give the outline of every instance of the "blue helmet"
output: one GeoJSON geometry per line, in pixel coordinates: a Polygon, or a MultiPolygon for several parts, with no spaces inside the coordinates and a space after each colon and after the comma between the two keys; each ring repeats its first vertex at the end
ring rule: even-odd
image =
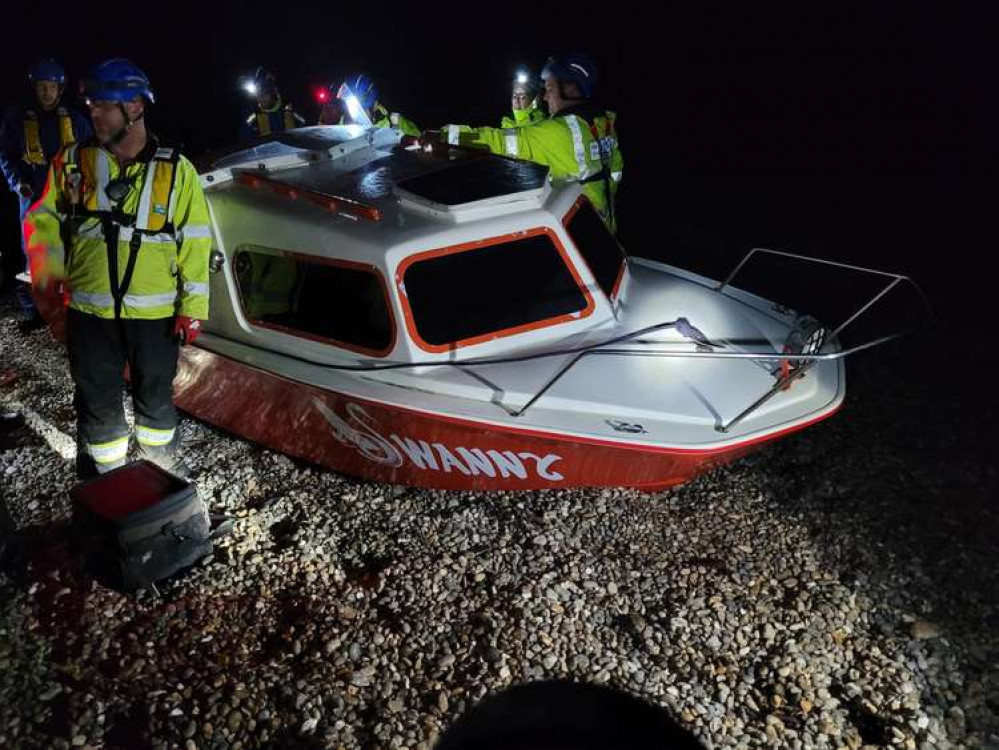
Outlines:
{"type": "Polygon", "coordinates": [[[341,85],[337,92],[337,98],[344,98],[348,91],[357,97],[358,101],[365,110],[371,110],[377,102],[378,98],[378,92],[377,87],[372,79],[368,76],[362,73],[348,76],[341,85]]]}
{"type": "Polygon", "coordinates": [[[28,75],[29,82],[33,84],[39,81],[51,81],[55,82],[61,86],[65,84],[66,76],[63,66],[54,59],[50,57],[40,60],[30,67],[28,75]]]}
{"type": "Polygon", "coordinates": [[[581,53],[571,53],[563,56],[552,56],[547,62],[541,73],[542,80],[552,77],[559,81],[574,82],[579,86],[583,99],[589,99],[594,96],[597,82],[597,67],[595,61],[588,55],[581,53]]]}
{"type": "Polygon", "coordinates": [[[105,61],[96,67],[89,78],[84,80],[83,95],[92,100],[125,102],[131,101],[141,96],[151,103],[155,101],[148,77],[134,64],[123,58],[116,58],[105,61]]]}

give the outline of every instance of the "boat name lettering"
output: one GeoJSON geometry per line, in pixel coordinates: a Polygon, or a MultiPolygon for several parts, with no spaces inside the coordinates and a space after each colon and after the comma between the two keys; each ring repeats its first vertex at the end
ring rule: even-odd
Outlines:
{"type": "Polygon", "coordinates": [[[386,438],[378,430],[377,422],[359,405],[354,403],[345,404],[347,419],[343,419],[318,398],[314,398],[313,403],[332,429],[334,437],[343,444],[352,447],[365,458],[388,467],[397,468],[407,460],[420,471],[458,472],[467,476],[483,475],[493,477],[527,479],[532,473],[545,480],[556,482],[564,480],[564,476],[553,467],[563,458],[559,455],[550,453],[541,455],[531,452],[460,446],[451,447],[439,442],[431,442],[393,433],[386,438]]]}

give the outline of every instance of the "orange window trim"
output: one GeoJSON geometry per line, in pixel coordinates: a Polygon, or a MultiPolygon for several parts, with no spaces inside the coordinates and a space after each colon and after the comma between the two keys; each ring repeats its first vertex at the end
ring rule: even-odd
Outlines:
{"type": "MultiPolygon", "coordinates": [[[[619,266],[618,273],[610,294],[609,298],[612,302],[616,301],[623,280],[626,267],[626,255],[622,248],[621,257],[621,262],[619,266]]],[[[569,227],[572,218],[582,205],[584,201],[589,202],[584,195],[580,195],[563,218],[562,223],[567,233],[572,237],[569,227]]],[[[580,250],[580,255],[590,272],[596,282],[596,277],[595,272],[586,259],[584,254],[580,250]]],[[[614,240],[617,241],[615,236],[614,240]]]]}
{"type": "MultiPolygon", "coordinates": [[[[245,318],[254,326],[283,333],[308,340],[331,345],[353,352],[378,357],[385,357],[391,352],[395,345],[397,338],[396,324],[390,300],[389,289],[384,276],[377,267],[366,263],[341,259],[326,258],[298,252],[264,248],[283,257],[290,257],[303,262],[318,265],[326,265],[353,269],[375,275],[381,286],[384,300],[388,313],[391,338],[386,348],[377,350],[303,331],[283,325],[251,318],[243,305],[243,295],[237,276],[233,274],[239,293],[240,310],[245,318]]],[[[249,251],[244,247],[237,249],[236,254],[249,251]]]]}
{"type": "Polygon", "coordinates": [[[405,258],[396,271],[396,285],[400,295],[407,331],[420,349],[432,353],[442,353],[469,346],[589,317],[594,311],[596,306],[592,296],[582,280],[558,235],[546,226],[532,229],[427,251],[405,258]],[[420,336],[404,286],[404,277],[410,266],[418,262],[544,234],[552,242],[586,301],[586,305],[581,311],[557,316],[441,345],[430,344],[420,336]]]}

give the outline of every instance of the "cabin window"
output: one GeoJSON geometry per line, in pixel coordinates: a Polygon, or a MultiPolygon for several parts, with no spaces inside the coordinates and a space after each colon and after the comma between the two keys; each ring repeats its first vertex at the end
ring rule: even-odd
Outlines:
{"type": "Polygon", "coordinates": [[[623,274],[625,265],[625,256],[623,250],[596,211],[587,200],[581,198],[566,215],[564,223],[569,234],[591,271],[599,287],[610,299],[615,296],[623,274]]]}
{"type": "Polygon", "coordinates": [[[394,341],[394,326],[388,306],[385,286],[382,275],[372,266],[265,248],[243,246],[236,252],[233,265],[244,314],[253,324],[332,344],[363,353],[379,355],[387,354],[394,341]]]}
{"type": "Polygon", "coordinates": [[[415,256],[401,265],[400,272],[411,318],[407,323],[418,344],[429,351],[440,351],[583,317],[593,311],[592,297],[583,289],[579,278],[557,238],[550,230],[537,229],[492,240],[432,251],[415,256]]]}

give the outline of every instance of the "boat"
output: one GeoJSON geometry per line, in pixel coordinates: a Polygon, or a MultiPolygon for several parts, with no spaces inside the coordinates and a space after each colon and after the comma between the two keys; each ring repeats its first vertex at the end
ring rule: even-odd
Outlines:
{"type": "MultiPolygon", "coordinates": [[[[626,253],[575,183],[553,183],[545,166],[442,144],[428,145],[392,129],[328,126],[286,131],[207,160],[199,168],[213,227],[210,317],[196,345],[183,348],[175,388],[177,406],[197,418],[275,450],[355,477],[410,486],[477,491],[588,487],[669,488],[832,416],[844,404],[845,386],[843,331],[734,285],[734,276],[756,255],[794,255],[756,249],[723,281],[626,253]]],[[[890,287],[909,280],[884,273],[890,287]]]]}

